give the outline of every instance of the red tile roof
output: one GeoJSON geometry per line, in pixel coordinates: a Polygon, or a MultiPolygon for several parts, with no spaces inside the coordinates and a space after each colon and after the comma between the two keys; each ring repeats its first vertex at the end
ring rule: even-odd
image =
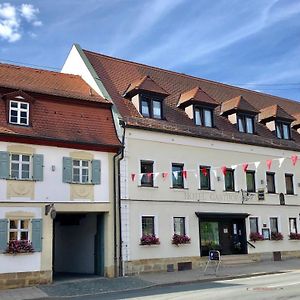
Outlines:
{"type": "Polygon", "coordinates": [[[78,145],[88,145],[93,148],[105,147],[110,149],[114,152],[121,145],[116,134],[111,111],[111,104],[107,101],[99,96],[94,92],[90,96],[90,87],[78,76],[76,76],[22,67],[0,65],[0,95],[8,95],[0,100],[0,135],[3,141],[3,136],[8,136],[16,138],[27,138],[28,144],[33,139],[70,143],[78,145]],[[22,97],[31,101],[30,108],[30,126],[20,126],[7,123],[8,115],[6,101],[18,95],[20,93],[22,97]]]}
{"type": "Polygon", "coordinates": [[[285,120],[290,122],[295,120],[295,118],[289,114],[283,109],[278,105],[276,103],[275,105],[269,106],[261,110],[259,116],[259,121],[262,122],[273,119],[278,119],[285,120]]]}
{"type": "Polygon", "coordinates": [[[206,94],[220,104],[230,99],[241,96],[252,106],[258,111],[269,106],[278,104],[289,114],[293,114],[300,113],[300,103],[290,100],[212,81],[141,64],[111,57],[86,50],[83,50],[88,59],[113,100],[117,108],[129,126],[147,130],[153,130],[165,132],[173,134],[185,135],[257,145],[296,150],[300,150],[300,136],[294,129],[292,134],[293,140],[290,141],[277,139],[275,133],[271,132],[266,126],[260,123],[255,124],[257,134],[253,135],[238,132],[237,127],[230,123],[228,119],[220,115],[220,107],[215,108],[215,128],[207,128],[195,125],[193,121],[186,115],[185,111],[177,107],[178,101],[180,95],[196,87],[200,87],[206,94]],[[165,90],[170,95],[164,99],[164,112],[166,120],[157,120],[142,117],[136,109],[131,101],[122,96],[127,87],[138,78],[149,76],[165,90]]]}
{"type": "Polygon", "coordinates": [[[258,112],[258,110],[252,106],[249,102],[245,100],[243,96],[239,95],[240,96],[234,97],[235,98],[229,100],[222,103],[221,108],[221,114],[225,114],[230,112],[233,111],[238,111],[247,112],[255,114],[259,113],[258,112]]]}

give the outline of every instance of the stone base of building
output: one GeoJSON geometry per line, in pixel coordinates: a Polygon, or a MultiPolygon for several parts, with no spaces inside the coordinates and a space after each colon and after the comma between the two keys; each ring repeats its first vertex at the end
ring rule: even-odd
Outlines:
{"type": "Polygon", "coordinates": [[[24,272],[10,273],[6,273],[0,274],[0,290],[3,289],[19,288],[41,284],[47,284],[52,282],[52,271],[39,271],[35,272],[24,272]]]}
{"type": "MultiPolygon", "coordinates": [[[[140,273],[152,272],[169,271],[178,271],[188,269],[204,268],[205,265],[208,259],[208,257],[191,256],[193,257],[158,258],[160,259],[144,259],[140,260],[128,261],[124,263],[124,271],[125,275],[136,275],[140,273]]],[[[274,256],[273,252],[266,252],[262,253],[258,253],[239,255],[227,255],[222,257],[223,264],[227,265],[244,264],[262,261],[274,260],[274,256]]],[[[300,258],[300,251],[282,251],[280,252],[282,260],[283,259],[300,258]]]]}

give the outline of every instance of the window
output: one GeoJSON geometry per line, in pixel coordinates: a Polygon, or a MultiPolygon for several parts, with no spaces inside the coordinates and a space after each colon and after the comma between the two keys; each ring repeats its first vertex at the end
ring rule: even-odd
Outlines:
{"type": "Polygon", "coordinates": [[[278,218],[276,217],[271,217],[270,220],[270,229],[271,233],[278,233],[278,218]]]}
{"type": "Polygon", "coordinates": [[[173,188],[184,188],[183,171],[184,164],[172,164],[172,183],[173,188]]]}
{"type": "Polygon", "coordinates": [[[286,195],[287,194],[293,195],[294,194],[293,179],[293,174],[285,174],[286,191],[286,195]]]}
{"type": "Polygon", "coordinates": [[[296,218],[289,218],[289,229],[290,233],[297,233],[297,223],[296,218]]]}
{"type": "Polygon", "coordinates": [[[153,236],[155,235],[154,220],[154,216],[142,216],[142,236],[147,235],[153,236]]]}
{"type": "Polygon", "coordinates": [[[249,218],[250,228],[250,233],[257,233],[259,232],[258,223],[258,218],[256,217],[251,217],[249,218]]]}
{"type": "Polygon", "coordinates": [[[290,128],[290,124],[288,123],[286,123],[278,121],[276,123],[276,134],[277,138],[281,139],[285,139],[287,140],[291,139],[290,128]]]}
{"type": "Polygon", "coordinates": [[[213,113],[212,109],[197,107],[196,108],[195,106],[194,111],[195,117],[194,115],[195,123],[196,125],[208,127],[213,127],[213,113]]]}
{"type": "Polygon", "coordinates": [[[210,167],[202,166],[200,166],[200,188],[204,190],[209,190],[211,189],[210,180],[210,167]]]}
{"type": "Polygon", "coordinates": [[[267,181],[267,189],[268,193],[274,193],[276,192],[275,185],[275,173],[269,172],[266,173],[267,181]]]}
{"type": "Polygon", "coordinates": [[[241,132],[253,134],[254,132],[254,117],[245,115],[242,115],[242,114],[237,116],[238,120],[237,125],[238,123],[238,130],[241,132]]]}
{"type": "Polygon", "coordinates": [[[90,169],[88,160],[74,160],[72,161],[73,165],[73,182],[80,183],[88,183],[89,181],[89,171],[90,169]]]}
{"type": "Polygon", "coordinates": [[[235,187],[234,186],[234,170],[230,169],[226,169],[225,182],[225,190],[228,191],[234,191],[235,187]]]}
{"type": "Polygon", "coordinates": [[[13,220],[9,220],[9,240],[29,240],[29,220],[27,219],[11,219],[13,220]]]}
{"type": "Polygon", "coordinates": [[[157,99],[144,96],[141,96],[141,111],[140,109],[141,114],[145,117],[158,119],[162,119],[162,100],[157,99]]]}
{"type": "Polygon", "coordinates": [[[186,234],[185,225],[185,217],[175,217],[173,218],[174,230],[174,234],[180,235],[183,236],[186,234]]]}
{"type": "Polygon", "coordinates": [[[9,122],[12,124],[25,125],[29,125],[29,103],[16,101],[10,101],[9,114],[9,122]]]}
{"type": "Polygon", "coordinates": [[[31,177],[31,157],[30,155],[16,154],[11,154],[11,158],[10,177],[14,179],[30,179],[31,177]]]}
{"type": "Polygon", "coordinates": [[[247,192],[254,192],[256,191],[255,182],[255,171],[246,171],[246,178],[247,188],[247,192]]]}
{"type": "Polygon", "coordinates": [[[153,187],[153,161],[141,161],[141,172],[143,175],[141,179],[141,186],[146,186],[153,187]]]}

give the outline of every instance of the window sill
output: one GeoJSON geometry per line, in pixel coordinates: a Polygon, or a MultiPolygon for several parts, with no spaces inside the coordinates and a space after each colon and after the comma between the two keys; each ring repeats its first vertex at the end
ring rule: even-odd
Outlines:
{"type": "Polygon", "coordinates": [[[217,190],[209,189],[204,189],[198,188],[199,191],[210,192],[214,192],[217,190]]]}
{"type": "Polygon", "coordinates": [[[181,187],[170,187],[170,189],[177,190],[187,190],[190,188],[184,187],[185,188],[181,187]]]}
{"type": "Polygon", "coordinates": [[[35,182],[38,180],[30,179],[26,179],[12,178],[8,178],[5,180],[13,181],[28,182],[35,182]]]}
{"type": "Polygon", "coordinates": [[[138,185],[138,187],[145,188],[150,188],[150,189],[154,188],[158,188],[158,186],[150,186],[142,185],[138,185]]]}
{"type": "Polygon", "coordinates": [[[286,196],[298,196],[298,194],[283,194],[286,196]]]}
{"type": "Polygon", "coordinates": [[[91,182],[87,183],[73,182],[69,182],[69,184],[80,185],[87,186],[91,186],[96,184],[93,183],[89,183],[91,182]]]}

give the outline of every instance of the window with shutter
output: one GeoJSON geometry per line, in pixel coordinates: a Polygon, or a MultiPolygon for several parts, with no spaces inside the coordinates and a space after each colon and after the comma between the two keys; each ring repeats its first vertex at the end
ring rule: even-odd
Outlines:
{"type": "Polygon", "coordinates": [[[31,232],[32,240],[32,244],[34,251],[39,252],[43,251],[42,250],[42,219],[32,219],[32,234],[31,232]]]}

